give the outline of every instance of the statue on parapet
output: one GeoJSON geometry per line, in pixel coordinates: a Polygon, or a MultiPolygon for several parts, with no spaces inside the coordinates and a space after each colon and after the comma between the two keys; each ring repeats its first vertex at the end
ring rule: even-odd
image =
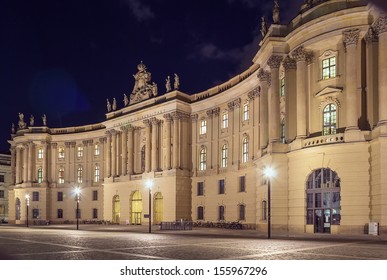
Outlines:
{"type": "Polygon", "coordinates": [[[30,126],[34,126],[34,117],[31,113],[30,118],[30,126]]]}
{"type": "Polygon", "coordinates": [[[114,112],[117,108],[117,103],[115,98],[113,98],[112,109],[114,112]]]}
{"type": "Polygon", "coordinates": [[[141,63],[137,66],[138,72],[134,75],[133,76],[135,80],[135,84],[132,92],[130,96],[130,102],[128,103],[132,104],[137,103],[155,96],[157,95],[157,85],[153,82],[152,84],[151,79],[151,73],[147,71],[147,69],[141,60],[141,63]]]}
{"type": "Polygon", "coordinates": [[[126,94],[124,94],[124,101],[123,99],[124,103],[124,106],[127,106],[129,104],[129,100],[126,94]]]}
{"type": "Polygon", "coordinates": [[[170,92],[171,91],[171,87],[170,76],[167,76],[166,81],[165,88],[166,86],[166,92],[170,92]]]}
{"type": "Polygon", "coordinates": [[[178,90],[180,86],[180,81],[179,77],[175,72],[174,77],[174,90],[178,90]]]}
{"type": "Polygon", "coordinates": [[[19,119],[18,123],[19,129],[22,129],[26,128],[26,123],[24,121],[24,114],[19,112],[19,119]]]}
{"type": "Polygon", "coordinates": [[[280,11],[279,2],[278,0],[274,0],[273,17],[273,23],[275,24],[279,24],[280,22],[280,11]]]}
{"type": "Polygon", "coordinates": [[[112,108],[112,107],[108,99],[107,100],[107,112],[111,112],[112,108]]]}
{"type": "Polygon", "coordinates": [[[267,32],[267,28],[265,18],[263,15],[261,18],[261,29],[260,29],[262,37],[263,39],[266,36],[267,32]]]}
{"type": "Polygon", "coordinates": [[[42,118],[43,124],[43,126],[47,126],[47,118],[45,114],[43,114],[42,118]]]}

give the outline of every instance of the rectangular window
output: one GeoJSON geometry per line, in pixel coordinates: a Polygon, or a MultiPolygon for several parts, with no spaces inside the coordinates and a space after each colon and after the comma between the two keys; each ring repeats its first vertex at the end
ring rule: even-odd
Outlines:
{"type": "Polygon", "coordinates": [[[329,58],[322,60],[322,68],[323,80],[331,78],[336,77],[336,57],[333,57],[329,58]]]}
{"type": "Polygon", "coordinates": [[[95,190],[93,192],[93,201],[97,201],[98,199],[98,192],[99,191],[95,190]]]}
{"type": "Polygon", "coordinates": [[[38,183],[42,183],[43,181],[43,170],[41,166],[38,170],[38,175],[37,173],[38,177],[37,175],[38,179],[37,177],[38,180],[38,183]]]}
{"type": "Polygon", "coordinates": [[[267,218],[267,203],[266,201],[262,201],[262,220],[266,220],[267,218]]]}
{"type": "Polygon", "coordinates": [[[5,182],[5,177],[2,173],[0,176],[0,182],[5,182]]]}
{"type": "Polygon", "coordinates": [[[240,189],[239,187],[240,192],[245,192],[246,190],[245,176],[240,176],[240,189]]]}
{"type": "Polygon", "coordinates": [[[0,190],[0,198],[4,198],[5,197],[5,193],[4,190],[0,190]]]}
{"type": "Polygon", "coordinates": [[[197,195],[199,196],[203,196],[204,194],[204,182],[198,182],[197,185],[197,195]]]}
{"type": "Polygon", "coordinates": [[[93,214],[92,212],[93,219],[98,219],[98,209],[97,208],[93,208],[93,214]]]}
{"type": "Polygon", "coordinates": [[[33,194],[32,201],[39,201],[39,192],[34,191],[33,194]]]}
{"type": "Polygon", "coordinates": [[[63,217],[63,209],[57,209],[57,217],[58,219],[62,219],[63,217]]]}
{"type": "Polygon", "coordinates": [[[59,184],[63,184],[64,182],[64,168],[60,168],[59,171],[58,178],[58,182],[59,184]]]}
{"type": "Polygon", "coordinates": [[[63,201],[63,192],[58,192],[57,195],[57,201],[63,201]]]}
{"type": "Polygon", "coordinates": [[[249,120],[249,104],[250,103],[246,102],[243,107],[243,121],[245,121],[249,120]]]}
{"type": "Polygon", "coordinates": [[[100,169],[98,165],[95,166],[95,171],[94,182],[97,182],[95,183],[99,182],[100,178],[100,169]]]}
{"type": "Polygon", "coordinates": [[[219,194],[225,194],[225,181],[224,179],[220,179],[219,182],[219,194]]]}
{"type": "Polygon", "coordinates": [[[78,158],[82,158],[83,156],[83,147],[82,146],[78,146],[77,151],[77,156],[78,158]]]}
{"type": "Polygon", "coordinates": [[[225,112],[222,116],[222,128],[228,128],[228,112],[225,112]]]}
{"type": "Polygon", "coordinates": [[[322,194],[320,193],[315,193],[315,208],[321,208],[322,204],[322,198],[321,200],[322,194]]]}
{"type": "Polygon", "coordinates": [[[200,135],[206,134],[206,120],[202,120],[200,123],[200,135]]]}
{"type": "Polygon", "coordinates": [[[38,153],[38,159],[43,159],[43,148],[39,148],[38,153]]]}
{"type": "Polygon", "coordinates": [[[36,208],[32,209],[32,215],[33,219],[39,219],[39,209],[34,209],[36,208]]]}
{"type": "Polygon", "coordinates": [[[94,153],[95,156],[98,156],[100,153],[99,145],[97,144],[95,144],[94,153]]]}
{"type": "Polygon", "coordinates": [[[307,224],[313,224],[313,211],[312,209],[308,209],[307,211],[307,215],[306,220],[307,224]]]}
{"type": "Polygon", "coordinates": [[[65,157],[65,152],[64,147],[59,147],[58,151],[58,155],[59,159],[64,159],[65,157]]]}
{"type": "Polygon", "coordinates": [[[199,220],[203,220],[204,218],[204,208],[201,206],[200,205],[197,209],[197,219],[199,220]]]}
{"type": "Polygon", "coordinates": [[[313,193],[308,193],[307,196],[307,208],[313,208],[313,193]]]}
{"type": "Polygon", "coordinates": [[[218,211],[218,220],[221,221],[225,220],[224,212],[225,212],[224,206],[219,206],[218,211]]]}
{"type": "Polygon", "coordinates": [[[245,220],[245,205],[239,205],[239,220],[245,220]]]}

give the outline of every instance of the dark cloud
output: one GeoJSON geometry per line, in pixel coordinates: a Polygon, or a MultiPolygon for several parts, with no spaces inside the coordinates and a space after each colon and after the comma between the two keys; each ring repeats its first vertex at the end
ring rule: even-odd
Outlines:
{"type": "Polygon", "coordinates": [[[154,12],[152,11],[150,7],[145,5],[139,0],[124,0],[127,5],[128,5],[137,21],[141,22],[154,18],[155,16],[154,12]]]}

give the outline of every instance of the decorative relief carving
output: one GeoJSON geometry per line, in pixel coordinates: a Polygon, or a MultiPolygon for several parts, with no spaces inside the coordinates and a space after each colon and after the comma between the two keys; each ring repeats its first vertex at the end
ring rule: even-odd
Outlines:
{"type": "Polygon", "coordinates": [[[170,113],[165,114],[163,115],[164,119],[168,122],[171,122],[172,121],[172,117],[170,113]]]}
{"type": "Polygon", "coordinates": [[[192,114],[190,117],[192,122],[197,122],[198,118],[198,114],[192,114]]]}
{"type": "Polygon", "coordinates": [[[327,105],[333,103],[335,103],[339,109],[341,106],[340,101],[336,98],[330,96],[328,97],[327,97],[320,102],[319,109],[321,110],[327,105]]]}
{"type": "Polygon", "coordinates": [[[350,29],[343,31],[343,39],[344,45],[346,48],[350,45],[357,44],[359,39],[360,30],[358,29],[350,29]]]}
{"type": "Polygon", "coordinates": [[[174,111],[176,112],[172,112],[171,115],[174,120],[180,119],[183,120],[189,119],[191,117],[190,114],[184,112],[174,111]]]}
{"type": "Polygon", "coordinates": [[[295,59],[290,57],[291,56],[286,56],[283,61],[283,65],[285,69],[285,71],[291,70],[292,69],[296,69],[296,61],[295,59]]]}
{"type": "Polygon", "coordinates": [[[269,59],[267,63],[270,67],[271,69],[275,68],[273,69],[278,69],[280,66],[283,59],[283,57],[278,55],[272,55],[269,59]]]}
{"type": "Polygon", "coordinates": [[[151,125],[151,121],[149,119],[145,119],[144,121],[143,119],[143,122],[146,127],[150,127],[151,125]]]}
{"type": "Polygon", "coordinates": [[[367,33],[365,34],[364,39],[367,44],[371,43],[379,41],[378,40],[378,35],[376,31],[373,27],[369,27],[369,29],[367,33]]]}
{"type": "Polygon", "coordinates": [[[240,108],[241,103],[241,99],[239,98],[233,101],[228,103],[227,106],[228,104],[228,109],[231,111],[235,109],[236,108],[240,108]]]}
{"type": "Polygon", "coordinates": [[[304,47],[303,46],[299,46],[299,47],[294,50],[293,49],[292,56],[296,59],[297,63],[299,61],[305,61],[306,59],[306,53],[307,53],[304,47]]]}
{"type": "Polygon", "coordinates": [[[258,74],[257,75],[261,83],[262,82],[269,82],[270,78],[271,78],[270,76],[270,72],[266,71],[261,68],[258,72],[258,74]]]}
{"type": "Polygon", "coordinates": [[[383,15],[377,19],[373,25],[373,27],[378,35],[382,33],[383,33],[387,32],[387,15],[383,15]]]}
{"type": "Polygon", "coordinates": [[[248,100],[251,101],[253,100],[260,95],[261,88],[259,85],[258,87],[254,89],[248,93],[248,100]]]}
{"type": "Polygon", "coordinates": [[[307,51],[306,54],[306,58],[307,64],[310,64],[314,62],[315,58],[313,51],[307,51]]]}

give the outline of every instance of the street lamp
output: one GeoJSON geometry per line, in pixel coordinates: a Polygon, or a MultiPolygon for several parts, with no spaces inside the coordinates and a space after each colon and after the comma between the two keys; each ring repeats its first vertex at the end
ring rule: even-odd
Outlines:
{"type": "Polygon", "coordinates": [[[146,186],[149,190],[149,233],[151,233],[151,192],[153,185],[153,181],[151,180],[147,180],[146,185],[146,186]]]}
{"type": "Polygon", "coordinates": [[[271,237],[271,182],[270,180],[275,174],[274,170],[270,167],[266,167],[264,170],[264,174],[267,178],[268,182],[268,234],[267,238],[270,239],[271,237]]]}
{"type": "Polygon", "coordinates": [[[77,219],[77,231],[79,228],[79,209],[80,193],[80,189],[78,186],[75,190],[76,197],[77,203],[76,217],[77,219]]]}
{"type": "Polygon", "coordinates": [[[29,227],[29,219],[28,221],[29,217],[28,219],[29,215],[29,206],[30,198],[29,194],[26,194],[26,207],[27,205],[26,210],[26,226],[29,227]]]}

